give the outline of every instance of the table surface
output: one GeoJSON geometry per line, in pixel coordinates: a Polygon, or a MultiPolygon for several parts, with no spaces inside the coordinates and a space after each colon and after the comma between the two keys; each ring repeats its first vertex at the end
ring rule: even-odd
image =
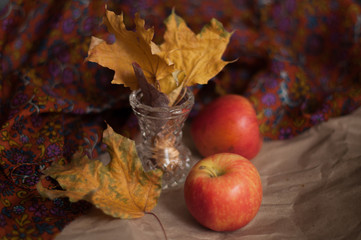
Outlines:
{"type": "MultiPolygon", "coordinates": [[[[263,200],[259,211],[255,218],[245,227],[233,232],[214,232],[199,225],[188,212],[183,197],[183,187],[172,191],[162,193],[157,206],[153,211],[161,220],[169,239],[179,240],[218,239],[239,239],[244,236],[246,240],[261,239],[361,239],[361,180],[361,108],[350,115],[329,120],[290,140],[265,142],[258,156],[252,161],[259,171],[261,177],[263,189],[263,200]]],[[[146,215],[139,219],[126,220],[116,219],[106,215],[97,209],[93,209],[90,213],[79,218],[70,223],[56,238],[57,240],[74,239],[130,240],[135,239],[165,239],[159,224],[153,215],[146,215]]],[[[185,134],[186,142],[192,147],[191,139],[185,134]]],[[[193,148],[194,157],[200,159],[193,148]]]]}

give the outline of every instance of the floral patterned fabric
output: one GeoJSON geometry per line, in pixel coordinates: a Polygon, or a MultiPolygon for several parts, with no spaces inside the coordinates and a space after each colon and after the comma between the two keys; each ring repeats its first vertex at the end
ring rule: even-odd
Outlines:
{"type": "MultiPolygon", "coordinates": [[[[350,113],[361,105],[361,86],[360,73],[361,1],[341,0],[312,0],[257,1],[239,0],[235,1],[161,0],[134,1],[128,0],[99,1],[79,0],[39,0],[35,1],[9,0],[0,2],[0,213],[0,239],[52,239],[68,223],[91,207],[87,202],[70,203],[67,199],[48,200],[41,197],[34,188],[43,170],[56,160],[66,164],[76,150],[81,149],[92,158],[102,152],[101,137],[105,119],[113,126],[117,125],[123,133],[131,135],[134,131],[134,122],[129,120],[128,90],[120,86],[110,84],[113,72],[96,64],[84,62],[92,35],[105,36],[110,43],[114,40],[100,24],[106,4],[117,13],[124,12],[126,22],[130,25],[135,12],[139,12],[146,21],[146,25],[155,27],[155,42],[160,43],[164,32],[163,20],[168,16],[174,7],[177,14],[184,18],[190,27],[196,32],[213,17],[221,21],[228,31],[235,30],[224,58],[228,60],[239,59],[234,63],[230,64],[207,85],[194,88],[197,103],[191,115],[196,115],[201,106],[220,95],[228,93],[241,94],[249,98],[257,110],[261,131],[265,139],[288,139],[330,118],[350,113]]],[[[58,187],[49,179],[49,187],[58,187]]]]}
{"type": "Polygon", "coordinates": [[[37,193],[35,185],[38,181],[42,170],[55,161],[67,163],[76,150],[81,149],[91,157],[96,157],[101,150],[100,142],[105,120],[110,110],[115,111],[127,97],[118,87],[110,84],[113,74],[110,70],[99,68],[96,64],[84,63],[90,41],[91,35],[104,34],[104,28],[100,26],[105,7],[103,1],[21,1],[9,1],[0,11],[0,46],[1,50],[0,101],[0,213],[0,236],[5,239],[45,239],[52,238],[70,221],[91,207],[87,202],[71,203],[65,199],[48,200],[43,198],[37,193]]]}

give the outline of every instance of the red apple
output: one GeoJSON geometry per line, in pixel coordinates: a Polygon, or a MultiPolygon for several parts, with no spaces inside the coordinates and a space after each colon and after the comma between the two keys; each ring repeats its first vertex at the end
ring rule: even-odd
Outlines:
{"type": "Polygon", "coordinates": [[[239,155],[230,153],[220,153],[208,157],[200,161],[192,168],[187,177],[184,186],[184,196],[187,208],[193,217],[201,224],[206,227],[215,231],[231,231],[236,230],[246,225],[256,216],[262,201],[262,187],[260,177],[258,172],[254,165],[247,159],[239,155]]]}
{"type": "Polygon", "coordinates": [[[260,135],[258,123],[255,110],[249,100],[239,95],[227,94],[216,99],[202,109],[192,122],[191,125],[191,134],[195,145],[200,154],[205,157],[218,153],[226,152],[235,153],[243,156],[248,159],[254,158],[260,150],[262,145],[262,139],[260,135]]]}

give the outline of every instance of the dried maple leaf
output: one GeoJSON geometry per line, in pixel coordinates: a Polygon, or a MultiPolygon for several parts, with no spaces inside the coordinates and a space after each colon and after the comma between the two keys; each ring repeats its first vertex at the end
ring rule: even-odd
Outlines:
{"type": "Polygon", "coordinates": [[[112,83],[119,84],[123,84],[133,90],[139,89],[139,83],[131,63],[136,62],[142,70],[146,80],[149,84],[153,85],[156,90],[165,94],[169,101],[169,106],[176,104],[181,97],[184,88],[190,86],[197,84],[205,84],[223,69],[230,61],[223,61],[221,58],[227,46],[232,33],[227,32],[219,21],[212,19],[210,23],[204,27],[200,33],[196,35],[188,28],[184,20],[172,12],[165,22],[167,29],[164,36],[165,41],[160,47],[153,42],[154,28],[145,29],[143,20],[136,13],[134,21],[136,27],[135,31],[128,31],[124,23],[123,14],[117,15],[111,11],[107,11],[103,21],[107,27],[109,32],[115,35],[115,43],[109,44],[98,38],[92,37],[87,59],[86,60],[98,63],[115,71],[115,73],[112,83]]]}
{"type": "Polygon", "coordinates": [[[138,64],[133,62],[133,66],[136,78],[137,78],[139,86],[143,94],[142,99],[142,103],[149,106],[156,107],[164,107],[168,106],[169,102],[169,97],[168,99],[167,95],[160,91],[151,84],[148,83],[142,70],[138,64]]]}
{"type": "Polygon", "coordinates": [[[160,47],[162,52],[156,53],[160,56],[167,59],[175,64],[175,68],[183,71],[185,75],[185,86],[191,86],[197,84],[205,84],[213,77],[221,71],[225,65],[234,61],[223,61],[221,58],[227,46],[232,33],[227,32],[221,23],[215,19],[212,19],[210,23],[203,28],[201,32],[197,35],[190,30],[186,24],[186,22],[173,11],[171,15],[166,19],[165,23],[167,28],[164,37],[165,42],[160,47]]]}
{"type": "Polygon", "coordinates": [[[144,28],[145,21],[139,17],[137,13],[134,20],[136,27],[135,31],[128,31],[124,23],[123,14],[117,16],[114,12],[106,10],[106,14],[104,18],[104,22],[107,27],[109,32],[115,35],[115,41],[113,44],[109,44],[98,38],[92,37],[87,59],[86,60],[97,63],[102,66],[109,68],[115,71],[114,77],[112,83],[119,84],[124,84],[124,86],[129,87],[133,90],[138,89],[138,83],[134,74],[132,63],[137,62],[143,70],[147,81],[155,86],[159,85],[159,82],[164,82],[163,79],[167,79],[166,82],[172,81],[171,77],[174,70],[174,66],[159,55],[157,55],[160,51],[159,47],[152,41],[154,34],[154,28],[146,29],[144,28]]]}
{"type": "Polygon", "coordinates": [[[49,176],[56,180],[64,190],[51,190],[44,188],[40,181],[37,186],[38,190],[41,194],[53,199],[60,197],[68,197],[73,202],[81,200],[86,200],[102,210],[105,213],[112,216],[126,219],[142,217],[146,211],[147,212],[154,208],[161,193],[161,180],[162,174],[161,170],[157,170],[144,172],[142,165],[136,151],[134,141],[124,137],[114,132],[109,125],[103,134],[103,142],[107,145],[111,160],[108,165],[104,165],[101,161],[88,159],[86,156],[81,156],[80,153],[76,154],[70,164],[62,165],[55,163],[44,171],[44,177],[49,176]]]}

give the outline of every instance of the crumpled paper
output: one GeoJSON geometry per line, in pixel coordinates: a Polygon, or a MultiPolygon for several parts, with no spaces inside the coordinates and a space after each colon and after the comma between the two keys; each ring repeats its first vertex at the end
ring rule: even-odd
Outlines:
{"type": "MultiPolygon", "coordinates": [[[[163,223],[169,239],[176,240],[195,240],[206,239],[210,240],[235,239],[242,237],[247,240],[264,239],[361,239],[361,233],[361,140],[361,108],[350,115],[333,119],[312,128],[308,131],[291,140],[265,142],[260,153],[253,161],[260,173],[262,181],[264,194],[262,205],[256,217],[245,227],[237,231],[224,233],[214,232],[203,227],[196,222],[188,212],[184,201],[182,188],[172,191],[162,193],[158,204],[154,211],[163,223]]],[[[147,215],[140,219],[132,220],[122,220],[109,217],[94,209],[90,214],[77,219],[69,225],[57,236],[56,240],[83,239],[126,240],[151,239],[164,239],[160,226],[153,216],[147,215]]],[[[187,142],[192,148],[192,143],[188,136],[187,142]]],[[[200,158],[193,149],[196,158],[200,158]]]]}

